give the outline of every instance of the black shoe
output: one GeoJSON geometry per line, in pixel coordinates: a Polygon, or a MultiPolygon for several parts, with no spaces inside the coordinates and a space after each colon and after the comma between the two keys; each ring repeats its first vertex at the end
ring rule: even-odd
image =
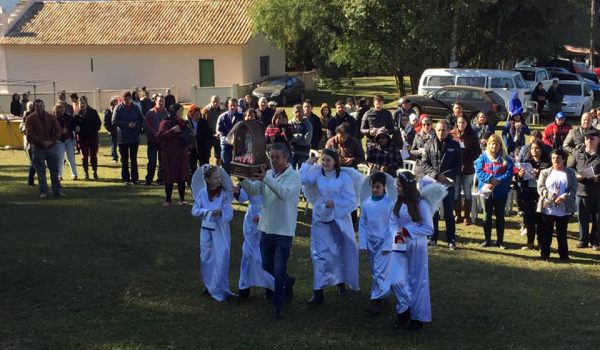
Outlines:
{"type": "Polygon", "coordinates": [[[491,246],[491,242],[487,240],[483,242],[480,245],[480,247],[482,247],[486,248],[491,246]]]}
{"type": "Polygon", "coordinates": [[[293,287],[295,283],[295,279],[290,277],[290,282],[287,287],[286,285],[285,292],[285,303],[288,304],[293,300],[294,295],[294,291],[293,287]]]}
{"type": "Polygon", "coordinates": [[[561,257],[560,256],[559,261],[564,262],[569,262],[571,261],[570,257],[566,256],[567,257],[561,257]]]}
{"type": "Polygon", "coordinates": [[[579,243],[575,246],[579,249],[587,248],[588,246],[588,244],[583,242],[577,242],[579,243]]]}
{"type": "Polygon", "coordinates": [[[273,315],[275,319],[282,319],[283,317],[283,308],[277,308],[276,306],[273,310],[273,315]]]}
{"type": "Polygon", "coordinates": [[[153,184],[151,182],[147,181],[145,181],[144,184],[144,186],[150,186],[153,184]]]}
{"type": "Polygon", "coordinates": [[[272,300],[274,296],[274,292],[272,290],[266,289],[265,288],[264,299],[267,300],[272,300]]]}
{"type": "Polygon", "coordinates": [[[340,296],[346,296],[346,288],[344,283],[340,283],[336,285],[337,289],[337,294],[340,296]]]}
{"type": "Polygon", "coordinates": [[[320,290],[314,290],[313,293],[314,293],[310,300],[308,300],[307,305],[310,308],[316,307],[320,305],[324,302],[324,298],[323,291],[322,289],[320,290]]]}
{"type": "Polygon", "coordinates": [[[207,288],[204,288],[202,293],[205,295],[210,296],[211,296],[207,288]]]}
{"type": "Polygon", "coordinates": [[[454,251],[458,248],[457,247],[455,243],[456,242],[452,242],[448,244],[448,246],[449,250],[454,251]]]}
{"type": "Polygon", "coordinates": [[[241,289],[238,291],[238,295],[240,299],[248,299],[250,295],[250,288],[245,288],[247,289],[241,289]]]}
{"type": "Polygon", "coordinates": [[[423,328],[423,322],[415,320],[410,320],[410,322],[407,328],[405,328],[409,331],[417,331],[423,328]]]}
{"type": "Polygon", "coordinates": [[[93,172],[93,176],[94,180],[98,180],[99,178],[97,172],[93,172]]]}
{"type": "Polygon", "coordinates": [[[496,242],[495,245],[496,247],[501,249],[504,250],[506,249],[506,247],[503,243],[499,242],[496,242]]]}
{"type": "Polygon", "coordinates": [[[369,314],[373,315],[377,315],[381,313],[382,305],[382,300],[380,299],[374,299],[372,300],[371,300],[369,305],[366,310],[369,314]]]}
{"type": "Polygon", "coordinates": [[[437,245],[437,241],[435,240],[429,240],[428,245],[429,246],[435,246],[437,245]]]}
{"type": "Polygon", "coordinates": [[[84,180],[89,180],[89,178],[88,174],[85,174],[84,176],[84,180]]]}
{"type": "Polygon", "coordinates": [[[400,314],[397,314],[397,318],[394,322],[393,324],[393,328],[397,329],[401,329],[410,319],[410,309],[409,309],[404,312],[400,314]]]}

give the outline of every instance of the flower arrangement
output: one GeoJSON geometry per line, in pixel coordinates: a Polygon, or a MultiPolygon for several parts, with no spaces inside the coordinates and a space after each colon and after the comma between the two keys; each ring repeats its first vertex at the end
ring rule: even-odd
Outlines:
{"type": "Polygon", "coordinates": [[[247,164],[254,164],[255,162],[253,154],[249,153],[245,153],[247,154],[240,155],[235,157],[234,160],[236,162],[247,164]]]}

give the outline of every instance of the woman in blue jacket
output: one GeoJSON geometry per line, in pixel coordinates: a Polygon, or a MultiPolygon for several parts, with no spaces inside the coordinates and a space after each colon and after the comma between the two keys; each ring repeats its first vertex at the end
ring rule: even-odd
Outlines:
{"type": "Polygon", "coordinates": [[[496,218],[496,225],[497,239],[495,245],[501,249],[505,249],[503,240],[504,236],[505,216],[505,207],[513,177],[514,167],[512,159],[508,156],[501,139],[499,135],[493,134],[487,139],[487,148],[475,162],[475,170],[478,181],[478,188],[484,211],[484,229],[485,241],[480,245],[483,247],[491,247],[492,213],[496,218]]]}
{"type": "Polygon", "coordinates": [[[502,137],[507,149],[508,154],[512,154],[516,151],[518,151],[521,147],[525,145],[525,135],[530,135],[530,130],[529,128],[523,119],[521,112],[513,114],[507,122],[502,132],[502,137]]]}

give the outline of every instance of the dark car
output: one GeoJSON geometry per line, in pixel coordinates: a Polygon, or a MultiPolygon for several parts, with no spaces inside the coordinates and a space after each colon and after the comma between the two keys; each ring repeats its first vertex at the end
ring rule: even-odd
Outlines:
{"type": "Polygon", "coordinates": [[[457,101],[463,103],[463,113],[471,120],[480,112],[485,112],[488,118],[489,123],[495,125],[501,120],[505,120],[506,114],[505,103],[501,96],[492,90],[477,87],[463,86],[446,86],[426,95],[412,95],[403,97],[409,99],[418,115],[425,113],[431,116],[444,117],[452,111],[452,104],[457,101]]]}
{"type": "Polygon", "coordinates": [[[257,98],[264,97],[281,105],[285,105],[289,102],[294,101],[302,102],[304,100],[305,90],[305,85],[298,77],[282,76],[280,77],[275,77],[269,78],[258,84],[256,88],[253,90],[252,95],[257,98]]]}

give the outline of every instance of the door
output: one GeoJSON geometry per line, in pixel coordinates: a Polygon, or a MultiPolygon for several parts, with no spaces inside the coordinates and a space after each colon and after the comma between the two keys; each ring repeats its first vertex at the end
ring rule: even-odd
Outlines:
{"type": "Polygon", "coordinates": [[[423,112],[427,114],[435,115],[440,116],[446,116],[452,109],[452,104],[458,100],[459,94],[459,90],[451,90],[441,89],[434,92],[431,96],[431,100],[427,104],[423,106],[423,112]]]}
{"type": "Polygon", "coordinates": [[[200,59],[199,62],[199,87],[215,87],[214,64],[214,60],[210,59],[200,59]]]}

